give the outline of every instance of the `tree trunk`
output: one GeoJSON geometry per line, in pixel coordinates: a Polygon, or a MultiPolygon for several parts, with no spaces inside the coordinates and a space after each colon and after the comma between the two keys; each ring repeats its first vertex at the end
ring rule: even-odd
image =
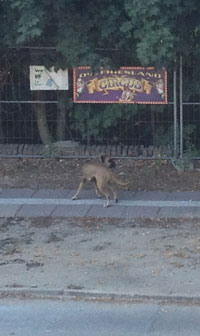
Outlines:
{"type": "MultiPolygon", "coordinates": [[[[37,123],[40,137],[43,144],[50,144],[52,141],[52,137],[49,131],[46,113],[46,107],[45,103],[36,103],[38,104],[33,104],[33,108],[35,112],[36,116],[37,123]]],[[[44,99],[44,95],[42,91],[38,91],[37,95],[38,101],[43,101],[44,99]]]]}
{"type": "Polygon", "coordinates": [[[65,135],[66,119],[66,109],[64,104],[63,93],[63,92],[58,91],[57,94],[58,99],[57,116],[57,124],[56,137],[58,141],[64,140],[65,139],[65,135]]]}

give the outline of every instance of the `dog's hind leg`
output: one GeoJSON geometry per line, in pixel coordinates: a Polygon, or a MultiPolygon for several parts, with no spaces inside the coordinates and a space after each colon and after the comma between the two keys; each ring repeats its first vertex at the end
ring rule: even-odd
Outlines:
{"type": "Polygon", "coordinates": [[[117,192],[114,188],[110,186],[110,188],[113,194],[113,197],[116,204],[118,201],[118,197],[117,192]]]}
{"type": "Polygon", "coordinates": [[[72,197],[72,200],[76,200],[78,198],[78,194],[79,195],[85,181],[85,180],[86,179],[82,180],[75,195],[72,197]]]}
{"type": "Polygon", "coordinates": [[[102,186],[103,185],[98,185],[98,189],[101,193],[103,195],[106,197],[106,201],[107,201],[105,205],[104,203],[104,207],[109,207],[110,203],[110,195],[109,191],[104,185],[102,186]]]}

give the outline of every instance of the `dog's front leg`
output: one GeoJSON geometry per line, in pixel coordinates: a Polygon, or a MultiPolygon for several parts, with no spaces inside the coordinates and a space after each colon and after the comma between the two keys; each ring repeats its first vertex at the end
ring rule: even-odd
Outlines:
{"type": "Polygon", "coordinates": [[[107,194],[105,194],[106,200],[107,201],[105,205],[104,203],[104,207],[109,207],[110,205],[110,196],[107,194]]]}
{"type": "Polygon", "coordinates": [[[94,183],[95,189],[97,197],[100,198],[102,197],[102,193],[101,195],[99,188],[98,190],[98,186],[95,178],[94,183]]]}

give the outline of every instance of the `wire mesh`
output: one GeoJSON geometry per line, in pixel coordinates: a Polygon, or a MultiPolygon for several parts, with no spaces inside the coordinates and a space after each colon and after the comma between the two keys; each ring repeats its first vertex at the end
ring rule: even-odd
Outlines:
{"type": "MultiPolygon", "coordinates": [[[[174,138],[174,118],[173,95],[173,71],[168,71],[168,97],[169,103],[165,105],[136,105],[129,107],[122,105],[118,106],[118,110],[115,116],[115,111],[110,104],[106,105],[102,104],[84,104],[80,107],[72,102],[72,74],[69,72],[70,86],[69,91],[61,92],[55,91],[31,92],[29,80],[29,64],[41,64],[41,53],[45,57],[44,51],[38,50],[17,50],[13,49],[1,66],[6,69],[6,80],[1,82],[2,86],[0,97],[0,143],[17,144],[40,144],[44,141],[41,137],[41,131],[39,125],[39,118],[44,118],[41,123],[45,124],[48,131],[49,139],[53,142],[60,140],[71,140],[76,141],[82,144],[97,145],[113,145],[142,146],[146,148],[152,146],[157,147],[161,146],[170,148],[173,156],[174,138]],[[37,112],[38,106],[43,112],[42,117],[39,116],[37,112]],[[110,124],[108,118],[109,113],[112,116],[110,124]],[[64,108],[64,116],[60,111],[64,108]],[[58,128],[62,129],[61,133],[58,128]]],[[[192,122],[195,123],[199,121],[199,106],[193,106],[192,122]]],[[[185,125],[190,124],[190,107],[185,107],[184,121],[185,125]]],[[[196,146],[199,142],[199,128],[192,136],[196,146]]],[[[126,59],[121,57],[120,62],[126,59]]]]}

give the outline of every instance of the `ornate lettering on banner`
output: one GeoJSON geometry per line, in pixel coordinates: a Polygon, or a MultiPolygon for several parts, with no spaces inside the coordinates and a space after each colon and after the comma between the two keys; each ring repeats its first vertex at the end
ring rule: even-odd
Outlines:
{"type": "Polygon", "coordinates": [[[156,104],[167,104],[167,73],[165,69],[157,70],[153,68],[131,67],[124,67],[117,70],[108,70],[102,69],[97,73],[92,73],[89,67],[79,67],[74,69],[74,74],[73,97],[75,103],[125,103],[156,104]]]}

